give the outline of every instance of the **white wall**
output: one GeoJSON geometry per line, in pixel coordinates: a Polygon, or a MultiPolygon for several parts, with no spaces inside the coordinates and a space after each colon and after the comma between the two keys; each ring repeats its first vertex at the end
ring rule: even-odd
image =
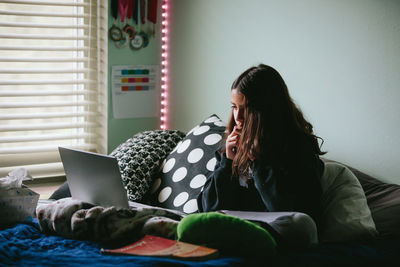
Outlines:
{"type": "Polygon", "coordinates": [[[212,113],[219,114],[226,122],[230,106],[230,87],[233,80],[246,68],[261,62],[275,67],[282,75],[287,83],[292,96],[314,126],[316,133],[325,139],[323,148],[328,151],[327,157],[343,162],[384,180],[400,184],[400,62],[400,1],[394,0],[252,0],[248,1],[230,0],[172,0],[171,4],[170,81],[170,127],[186,131],[212,113]]]}

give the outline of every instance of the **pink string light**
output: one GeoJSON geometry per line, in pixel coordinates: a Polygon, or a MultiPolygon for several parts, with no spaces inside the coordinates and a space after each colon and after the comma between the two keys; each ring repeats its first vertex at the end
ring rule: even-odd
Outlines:
{"type": "Polygon", "coordinates": [[[168,20],[167,22],[168,14],[168,0],[162,0],[161,9],[161,19],[162,17],[161,26],[161,98],[160,105],[161,103],[160,114],[160,127],[163,131],[167,129],[167,117],[168,113],[167,100],[168,81],[167,77],[168,69],[168,50],[167,52],[168,46],[168,20]]]}

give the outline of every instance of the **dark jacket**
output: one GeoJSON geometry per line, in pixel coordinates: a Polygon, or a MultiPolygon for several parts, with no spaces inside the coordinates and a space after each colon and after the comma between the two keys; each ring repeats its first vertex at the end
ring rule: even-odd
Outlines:
{"type": "Polygon", "coordinates": [[[268,211],[272,212],[285,211],[293,211],[306,213],[312,217],[316,223],[318,227],[322,213],[321,199],[322,195],[322,190],[320,182],[324,167],[324,163],[320,159],[318,155],[314,153],[304,145],[300,145],[299,147],[291,150],[290,155],[286,155],[284,163],[279,166],[273,166],[264,161],[255,161],[253,165],[253,179],[249,179],[247,187],[241,186],[238,178],[232,178],[232,160],[228,159],[224,153],[216,152],[217,161],[214,172],[207,180],[202,191],[197,198],[198,207],[200,212],[214,211],[223,209],[232,210],[257,211],[268,211]]]}

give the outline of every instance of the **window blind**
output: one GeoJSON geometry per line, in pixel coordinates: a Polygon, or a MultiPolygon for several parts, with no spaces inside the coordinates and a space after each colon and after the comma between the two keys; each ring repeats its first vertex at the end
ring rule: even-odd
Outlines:
{"type": "Polygon", "coordinates": [[[0,177],[4,177],[12,170],[19,167],[24,167],[36,178],[52,177],[64,175],[58,152],[58,146],[74,148],[102,153],[106,153],[107,131],[107,1],[95,0],[64,0],[45,1],[1,0],[0,5],[0,177]]]}

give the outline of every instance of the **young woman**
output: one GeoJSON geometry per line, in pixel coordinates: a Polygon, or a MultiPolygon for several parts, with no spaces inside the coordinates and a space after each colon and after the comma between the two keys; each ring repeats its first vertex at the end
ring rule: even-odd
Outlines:
{"type": "Polygon", "coordinates": [[[245,70],[234,82],[231,89],[232,112],[228,123],[226,137],[221,150],[216,152],[217,162],[214,172],[208,179],[198,198],[199,211],[231,210],[254,211],[268,211],[272,212],[293,211],[307,214],[314,220],[318,228],[322,211],[321,204],[322,191],[320,181],[325,166],[318,156],[324,154],[320,149],[318,138],[313,132],[313,127],[305,118],[290,96],[286,85],[280,74],[276,70],[269,66],[262,64],[245,70]]]}

